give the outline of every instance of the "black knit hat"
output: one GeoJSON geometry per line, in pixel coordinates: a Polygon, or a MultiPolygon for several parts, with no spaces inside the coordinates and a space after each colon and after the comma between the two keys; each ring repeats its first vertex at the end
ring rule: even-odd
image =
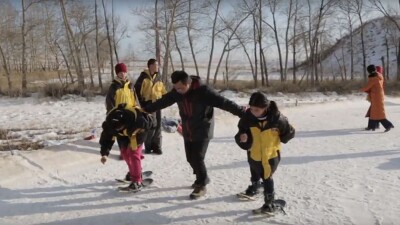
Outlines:
{"type": "Polygon", "coordinates": [[[371,64],[372,65],[367,66],[367,72],[370,73],[376,72],[376,68],[375,65],[371,64]]]}
{"type": "Polygon", "coordinates": [[[266,95],[259,91],[257,92],[255,92],[251,95],[249,103],[250,106],[253,106],[261,108],[268,107],[270,103],[271,102],[267,99],[266,95]]]}
{"type": "Polygon", "coordinates": [[[125,116],[123,110],[119,109],[117,109],[113,111],[107,116],[106,120],[109,125],[112,129],[117,130],[123,127],[125,123],[125,116]]]}

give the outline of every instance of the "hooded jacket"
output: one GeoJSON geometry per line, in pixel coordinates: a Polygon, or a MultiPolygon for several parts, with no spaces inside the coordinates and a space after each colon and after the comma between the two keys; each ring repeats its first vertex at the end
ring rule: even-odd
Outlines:
{"type": "Polygon", "coordinates": [[[244,115],[243,109],[235,103],[223,97],[207,86],[201,83],[200,77],[196,76],[190,76],[191,81],[191,85],[187,93],[183,94],[183,95],[179,93],[174,89],[162,96],[162,98],[151,104],[144,107],[144,110],[148,112],[153,112],[168,107],[177,102],[182,123],[182,134],[185,140],[190,141],[194,141],[209,140],[213,138],[214,118],[214,107],[216,107],[229,112],[240,117],[244,115]]]}
{"type": "Polygon", "coordinates": [[[295,136],[295,130],[289,123],[286,117],[279,112],[274,101],[271,101],[269,108],[268,108],[266,116],[262,118],[256,118],[250,111],[250,109],[247,110],[245,116],[239,120],[238,126],[239,130],[235,137],[235,141],[241,148],[250,152],[250,158],[255,161],[261,161],[264,169],[264,179],[268,178],[272,172],[269,163],[269,159],[277,157],[281,148],[281,142],[286,143],[295,136]],[[247,134],[247,142],[240,142],[240,134],[247,134]]]}
{"type": "Polygon", "coordinates": [[[137,80],[135,84],[135,89],[141,105],[143,107],[148,104],[154,102],[162,97],[162,95],[166,94],[166,90],[161,78],[158,74],[158,73],[151,75],[150,74],[149,70],[145,69],[140,75],[137,80]]]}
{"type": "Polygon", "coordinates": [[[136,151],[138,145],[139,146],[144,142],[145,138],[144,131],[150,129],[154,128],[156,125],[156,121],[153,116],[148,114],[144,112],[140,109],[136,107],[131,107],[125,104],[120,104],[119,106],[112,109],[107,115],[106,119],[102,125],[103,130],[101,134],[99,142],[101,146],[101,156],[108,156],[111,149],[115,141],[113,137],[116,137],[120,148],[129,148],[136,151]],[[117,129],[122,127],[122,129],[120,130],[117,129]]]}
{"type": "Polygon", "coordinates": [[[106,98],[106,108],[107,112],[108,112],[115,107],[119,105],[124,103],[131,107],[140,106],[138,98],[134,89],[133,85],[129,80],[123,81],[117,78],[112,81],[112,82],[107,93],[106,98]]]}

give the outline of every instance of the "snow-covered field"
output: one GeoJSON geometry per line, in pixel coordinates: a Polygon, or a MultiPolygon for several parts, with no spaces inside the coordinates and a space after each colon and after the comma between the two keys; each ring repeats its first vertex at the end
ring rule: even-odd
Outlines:
{"type": "MultiPolygon", "coordinates": [[[[386,114],[396,128],[387,133],[383,133],[383,128],[374,132],[362,130],[368,124],[364,116],[369,104],[362,95],[339,96],[332,93],[328,95],[305,93],[301,95],[278,94],[270,97],[277,101],[282,111],[296,128],[296,137],[283,147],[281,163],[274,177],[277,197],[287,200],[286,216],[280,215],[273,218],[253,217],[250,211],[262,205],[262,197],[253,202],[242,202],[235,199],[235,194],[245,189],[249,183],[249,172],[245,152],[236,146],[233,139],[238,118],[217,109],[216,118],[215,137],[210,144],[206,159],[211,180],[206,198],[194,201],[189,200],[190,186],[194,180],[191,169],[185,159],[182,138],[178,133],[164,133],[163,156],[146,155],[143,164],[144,170],[153,170],[154,185],[136,194],[119,193],[114,178],[120,178],[127,172],[125,162],[117,160],[118,150],[112,151],[111,159],[104,166],[100,162],[98,139],[87,141],[81,140],[95,128],[98,137],[101,123],[105,116],[104,98],[98,97],[88,102],[81,98],[70,96],[62,101],[56,101],[44,98],[32,98],[18,99],[0,98],[0,129],[14,130],[5,142],[33,139],[45,145],[44,149],[33,151],[0,151],[0,224],[195,224],[346,224],[375,225],[400,224],[400,123],[400,98],[386,97],[386,114]]],[[[244,105],[248,100],[248,95],[225,92],[224,95],[244,105]]],[[[163,112],[167,117],[177,117],[177,108],[173,106],[163,112]]]]}

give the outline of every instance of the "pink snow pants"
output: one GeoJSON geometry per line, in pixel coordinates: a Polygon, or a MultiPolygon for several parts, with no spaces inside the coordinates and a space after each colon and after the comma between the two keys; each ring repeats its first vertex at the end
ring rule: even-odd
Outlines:
{"type": "Polygon", "coordinates": [[[128,166],[132,182],[142,182],[142,172],[141,161],[144,157],[142,155],[143,144],[138,146],[136,150],[132,150],[130,147],[124,148],[121,149],[121,154],[123,157],[128,166]]]}

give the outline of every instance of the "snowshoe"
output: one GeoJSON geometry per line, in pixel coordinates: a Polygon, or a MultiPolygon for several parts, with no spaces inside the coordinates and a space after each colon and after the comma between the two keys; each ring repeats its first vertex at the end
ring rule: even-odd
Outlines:
{"type": "MultiPolygon", "coordinates": [[[[126,179],[115,179],[117,182],[122,183],[131,183],[129,172],[128,173],[125,178],[126,179]]],[[[150,178],[153,173],[152,171],[143,171],[142,174],[142,179],[150,178]]]]}
{"type": "Polygon", "coordinates": [[[286,205],[286,201],[282,199],[277,199],[272,202],[272,203],[268,205],[264,205],[260,208],[251,211],[255,215],[265,215],[269,217],[275,216],[275,215],[279,213],[284,213],[282,214],[286,215],[286,211],[285,213],[284,208],[286,205]]]}
{"type": "Polygon", "coordinates": [[[135,193],[140,191],[144,188],[148,187],[149,186],[153,183],[154,180],[151,178],[147,178],[143,180],[142,181],[141,183],[137,182],[133,182],[128,186],[122,187],[118,187],[118,191],[123,192],[128,192],[135,193]]]}

